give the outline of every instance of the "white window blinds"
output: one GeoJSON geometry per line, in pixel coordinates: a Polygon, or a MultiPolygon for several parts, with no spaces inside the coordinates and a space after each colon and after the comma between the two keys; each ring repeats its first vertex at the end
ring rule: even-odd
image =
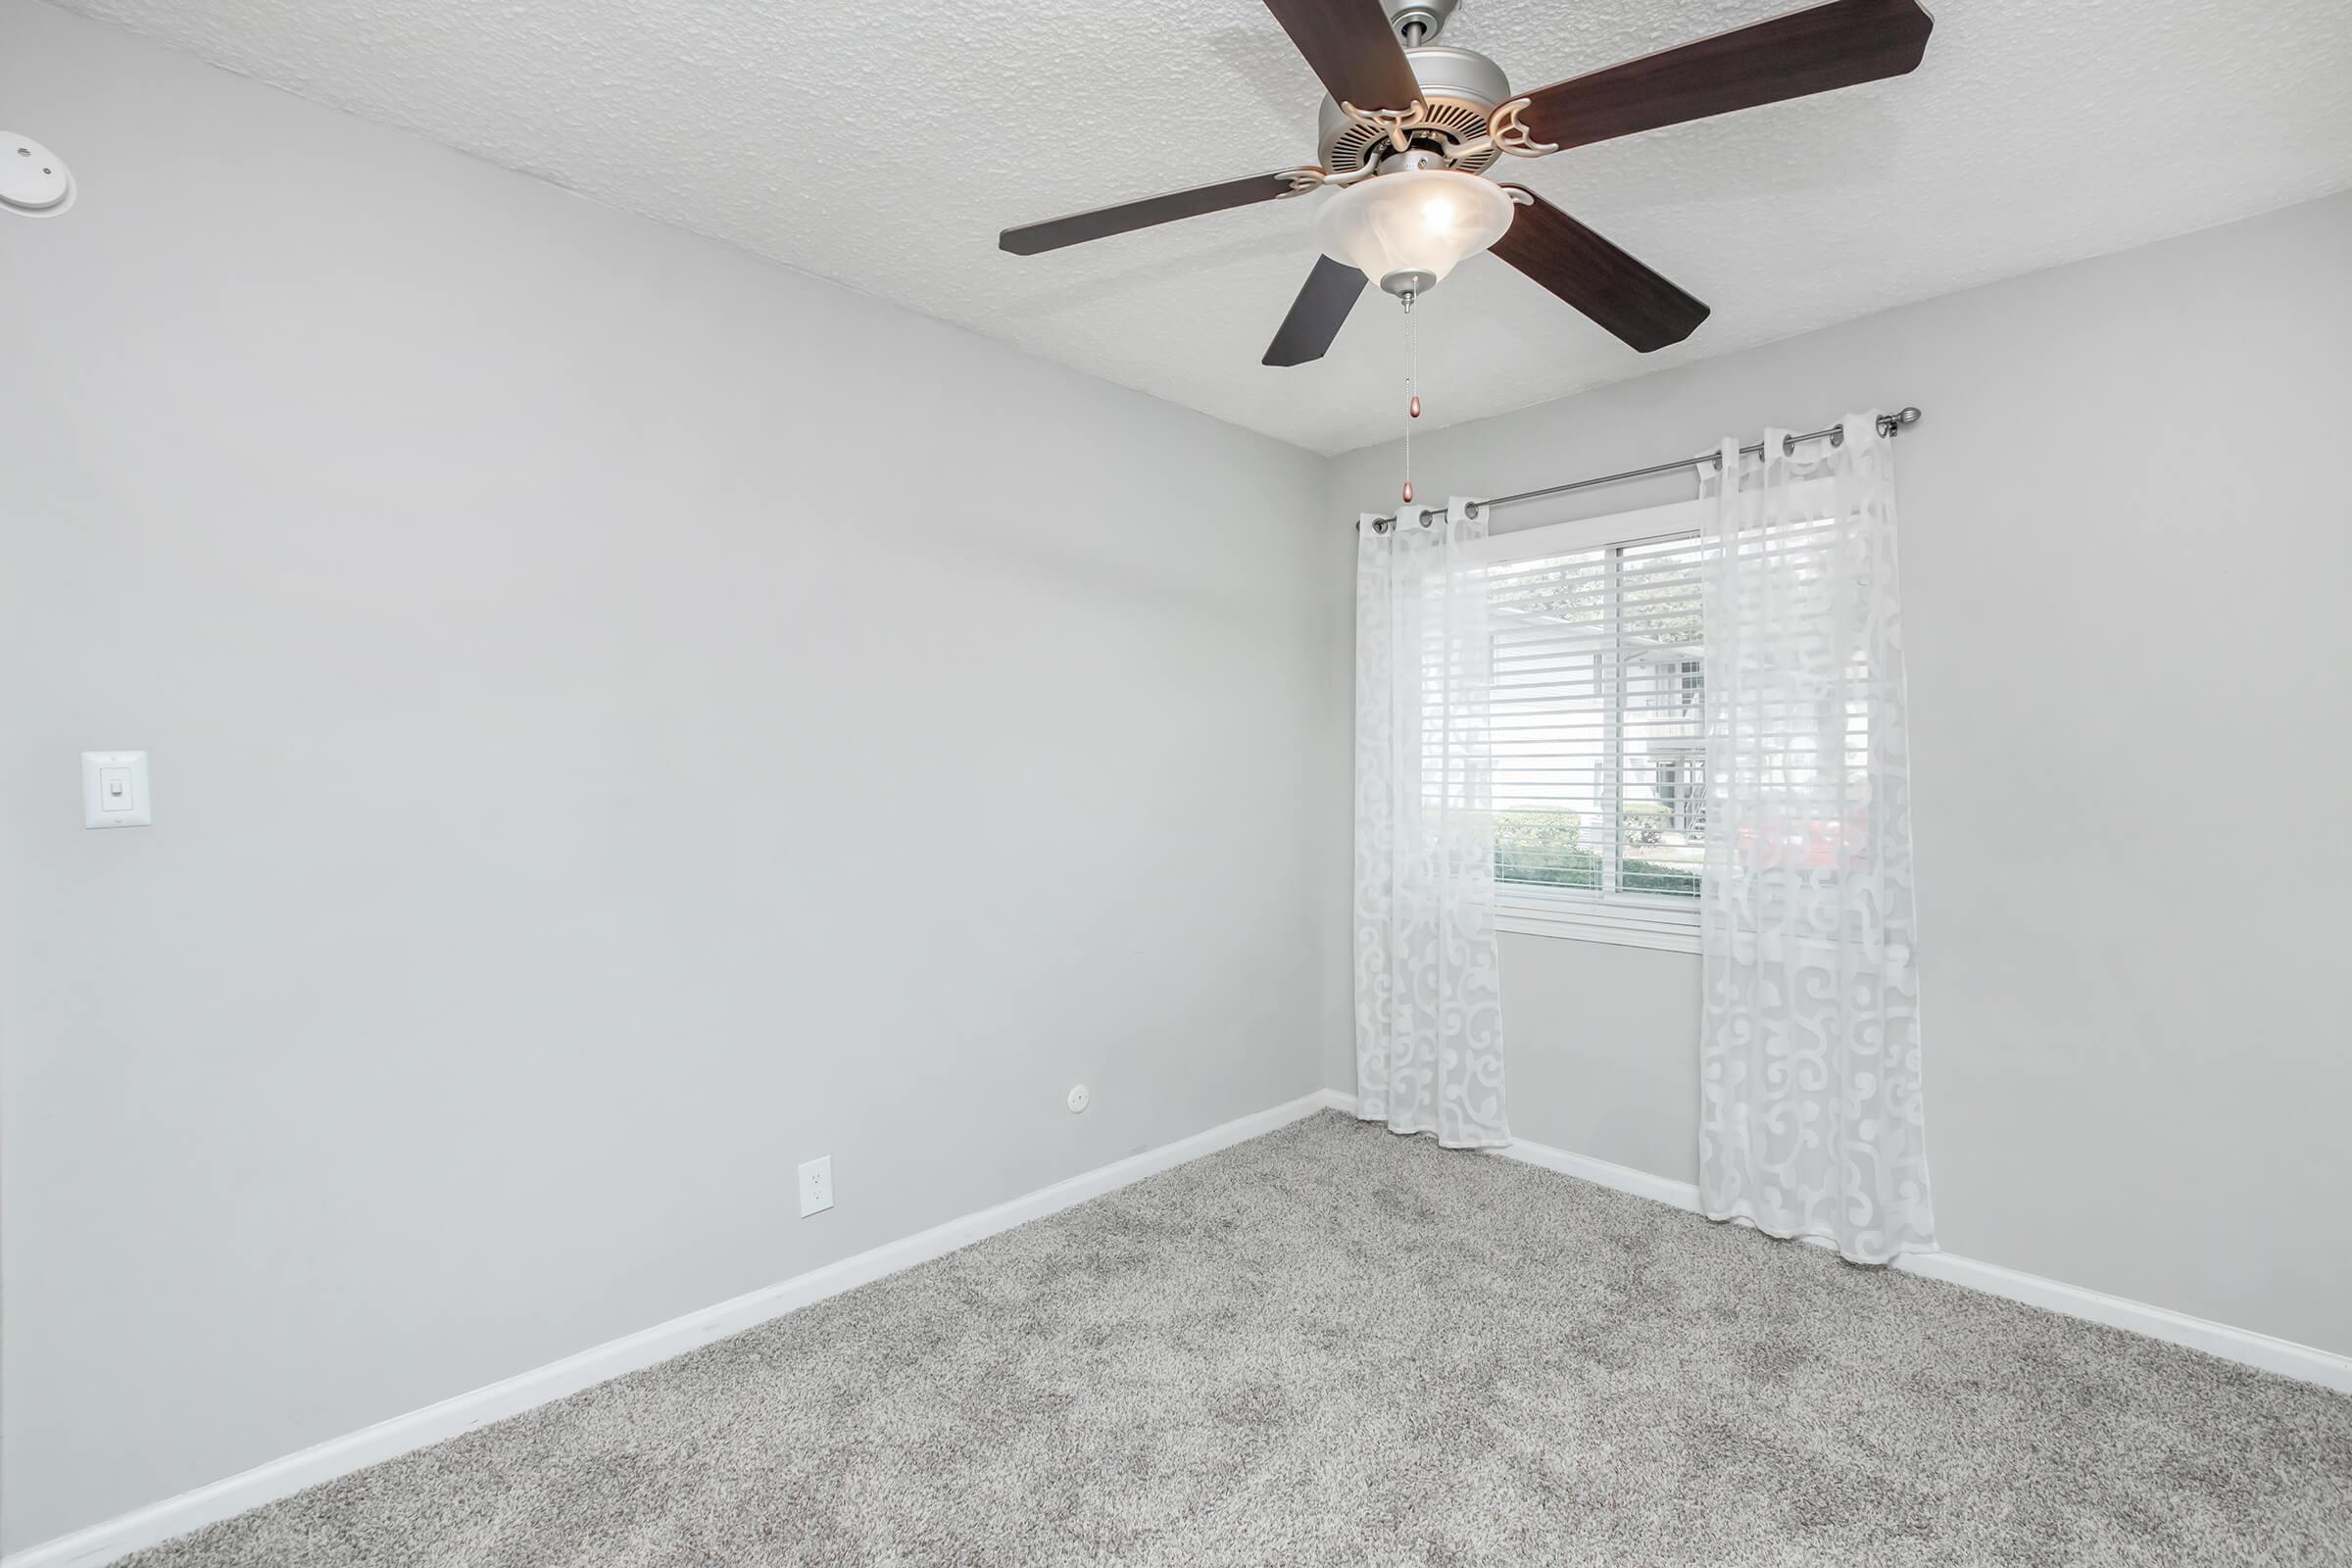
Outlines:
{"type": "Polygon", "coordinates": [[[1706,801],[1699,559],[1695,532],[1564,549],[1542,540],[1553,530],[1536,530],[1525,549],[1546,552],[1511,558],[1506,535],[1488,568],[1493,624],[1493,801],[1495,814],[1497,881],[1504,885],[1615,904],[1690,906],[1698,893],[1706,801]]]}

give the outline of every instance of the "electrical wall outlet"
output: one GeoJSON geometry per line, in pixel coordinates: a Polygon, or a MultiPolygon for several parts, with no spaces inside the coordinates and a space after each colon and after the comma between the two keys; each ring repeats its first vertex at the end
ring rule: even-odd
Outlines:
{"type": "Polygon", "coordinates": [[[803,1218],[831,1208],[834,1203],[833,1180],[829,1154],[799,1165],[800,1210],[803,1218]]]}

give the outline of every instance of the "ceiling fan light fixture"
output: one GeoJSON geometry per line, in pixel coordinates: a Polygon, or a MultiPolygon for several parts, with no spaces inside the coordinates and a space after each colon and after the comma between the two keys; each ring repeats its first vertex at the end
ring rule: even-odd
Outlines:
{"type": "Polygon", "coordinates": [[[1420,169],[1377,175],[1341,189],[1316,219],[1315,241],[1326,256],[1358,270],[1392,294],[1416,294],[1442,280],[1462,259],[1492,247],[1508,230],[1516,207],[1504,190],[1485,178],[1449,170],[1420,169]]]}
{"type": "Polygon", "coordinates": [[[1319,257],[1261,362],[1291,368],[1323,359],[1370,280],[1409,304],[1467,255],[1483,248],[1642,354],[1686,341],[1709,317],[1708,306],[1573,218],[1517,183],[1498,188],[1475,178],[1505,156],[1531,158],[1901,75],[1921,65],[1935,22],[1919,0],[1807,0],[1801,8],[1514,95],[1503,69],[1481,53],[1433,41],[1460,0],[1263,0],[1324,88],[1314,160],[1306,164],[1098,208],[1002,230],[999,248],[1021,257],[1330,187],[1316,234],[1319,257]]]}

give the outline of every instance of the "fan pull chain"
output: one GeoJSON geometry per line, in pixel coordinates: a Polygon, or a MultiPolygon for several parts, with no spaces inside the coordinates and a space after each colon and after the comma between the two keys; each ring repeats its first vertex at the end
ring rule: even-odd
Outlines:
{"type": "Polygon", "coordinates": [[[1417,390],[1417,340],[1413,320],[1414,293],[1406,292],[1401,297],[1404,314],[1408,364],[1407,368],[1408,418],[1404,435],[1404,480],[1402,488],[1402,502],[1412,504],[1414,492],[1411,476],[1411,446],[1412,422],[1420,417],[1421,406],[1417,390]]]}

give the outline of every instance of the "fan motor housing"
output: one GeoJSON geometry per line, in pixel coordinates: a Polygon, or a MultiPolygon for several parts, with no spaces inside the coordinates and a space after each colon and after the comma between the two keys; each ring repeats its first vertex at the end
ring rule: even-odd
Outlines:
{"type": "MultiPolygon", "coordinates": [[[[1442,155],[1447,167],[1475,174],[1491,167],[1500,155],[1493,145],[1463,157],[1454,151],[1462,144],[1485,136],[1492,112],[1510,97],[1507,76],[1494,61],[1473,51],[1444,45],[1428,45],[1404,51],[1423,95],[1424,117],[1431,122],[1406,132],[1416,143],[1442,155]]],[[[1318,163],[1333,175],[1353,172],[1380,158],[1389,143],[1384,131],[1349,117],[1328,96],[1319,110],[1318,163]]]]}

